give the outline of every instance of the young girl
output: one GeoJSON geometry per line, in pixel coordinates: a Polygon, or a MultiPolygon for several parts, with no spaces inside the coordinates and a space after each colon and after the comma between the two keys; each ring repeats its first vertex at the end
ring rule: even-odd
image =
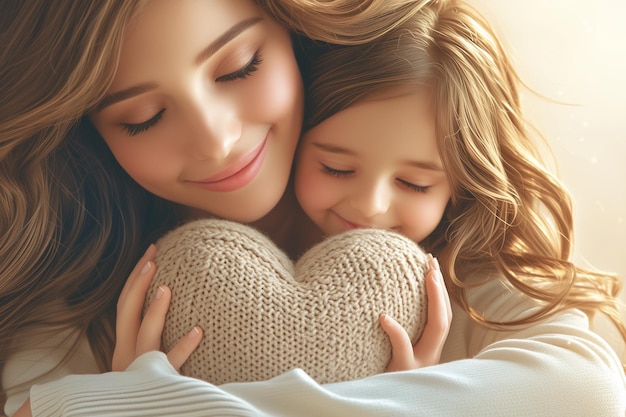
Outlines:
{"type": "MultiPolygon", "coordinates": [[[[289,194],[283,197],[302,120],[302,87],[289,33],[251,1],[173,2],[160,1],[110,0],[79,3],[3,1],[0,7],[0,164],[0,259],[0,363],[5,413],[12,414],[28,396],[29,385],[68,374],[101,371],[126,367],[119,348],[114,356],[116,302],[139,253],[162,232],[199,215],[212,215],[252,223],[284,245],[282,225],[296,204],[289,194]]],[[[402,20],[414,7],[409,1],[375,2],[363,9],[358,1],[321,2],[331,8],[289,1],[267,5],[269,11],[303,18],[288,27],[326,41],[335,40],[339,26],[352,19],[354,39],[363,41],[387,30],[388,23],[402,20]],[[387,16],[379,24],[375,16],[387,16]]]]}
{"type": "MultiPolygon", "coordinates": [[[[619,322],[615,307],[616,282],[576,268],[568,262],[571,234],[571,211],[561,187],[540,165],[520,119],[514,77],[489,26],[462,2],[431,1],[385,37],[394,47],[408,41],[416,58],[399,54],[390,69],[404,62],[421,71],[432,71],[426,85],[435,85],[437,148],[450,189],[450,200],[442,222],[424,241],[440,259],[455,301],[455,316],[443,356],[443,364],[407,372],[388,373],[361,380],[321,386],[300,372],[291,372],[264,383],[235,384],[219,387],[178,375],[160,352],[142,354],[124,374],[73,376],[31,389],[34,415],[90,414],[117,415],[132,407],[132,412],[153,415],[223,415],[230,412],[245,415],[486,415],[624,415],[624,376],[617,358],[604,341],[589,331],[587,317],[583,312],[605,311],[619,322]]],[[[127,306],[143,301],[145,285],[153,271],[151,250],[132,275],[120,305],[120,320],[138,320],[138,311],[127,306]]],[[[138,355],[158,345],[159,333],[154,331],[167,300],[163,298],[153,303],[155,315],[146,315],[135,350],[138,355]]],[[[328,102],[331,115],[360,98],[359,92],[341,102],[328,102]]],[[[368,59],[364,71],[376,62],[368,59]]],[[[400,79],[399,86],[414,84],[400,79]]]]}

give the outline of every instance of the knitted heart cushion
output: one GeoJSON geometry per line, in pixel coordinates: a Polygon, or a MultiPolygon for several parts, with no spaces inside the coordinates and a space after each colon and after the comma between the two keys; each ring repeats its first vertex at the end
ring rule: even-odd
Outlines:
{"type": "Polygon", "coordinates": [[[419,338],[426,320],[426,301],[424,278],[427,267],[426,255],[416,244],[400,234],[382,230],[355,230],[328,238],[304,254],[295,264],[264,235],[249,227],[224,220],[198,220],[175,229],[158,241],[157,272],[147,297],[150,301],[159,285],[168,285],[173,294],[163,335],[163,348],[167,351],[196,324],[204,330],[203,341],[180,370],[183,374],[218,384],[233,382],[265,380],[294,368],[301,368],[319,383],[356,379],[383,372],[391,356],[391,344],[378,322],[380,314],[387,313],[400,322],[414,342],[419,338]]]}

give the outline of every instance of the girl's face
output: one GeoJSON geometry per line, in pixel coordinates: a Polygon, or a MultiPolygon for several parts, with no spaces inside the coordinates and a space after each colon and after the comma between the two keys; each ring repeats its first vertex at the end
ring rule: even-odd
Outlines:
{"type": "Polygon", "coordinates": [[[289,34],[249,0],[149,0],[129,26],[124,40],[119,67],[109,94],[91,115],[92,120],[118,161],[134,180],[149,191],[165,199],[221,217],[243,222],[256,221],[273,209],[285,190],[302,122],[303,96],[300,73],[295,60],[289,34]]]}
{"type": "Polygon", "coordinates": [[[367,227],[393,229],[418,242],[427,237],[440,222],[451,193],[436,145],[435,111],[433,98],[429,90],[408,87],[393,91],[392,95],[377,95],[355,104],[325,120],[304,135],[298,153],[295,178],[296,195],[304,211],[325,234],[331,235],[355,228],[367,227]]]}

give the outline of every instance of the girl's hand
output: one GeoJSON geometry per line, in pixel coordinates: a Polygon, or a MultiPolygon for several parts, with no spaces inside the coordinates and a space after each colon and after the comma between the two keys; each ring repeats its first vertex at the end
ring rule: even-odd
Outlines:
{"type": "Polygon", "coordinates": [[[387,367],[387,372],[415,369],[439,363],[442,351],[450,326],[452,318],[451,304],[439,266],[438,261],[429,255],[430,269],[426,276],[426,289],[428,301],[427,316],[427,322],[419,341],[413,347],[407,333],[397,321],[386,315],[381,316],[380,323],[384,331],[388,334],[392,347],[392,357],[387,367]]]}
{"type": "MultiPolygon", "coordinates": [[[[171,290],[165,286],[159,288],[145,315],[142,320],[142,312],[147,292],[151,281],[156,271],[156,267],[153,260],[157,251],[156,246],[151,245],[131,273],[120,295],[117,306],[116,333],[116,346],[113,354],[112,367],[113,371],[123,371],[139,356],[147,351],[160,350],[161,336],[167,312],[171,298],[171,290]]],[[[189,334],[181,339],[167,355],[169,361],[178,370],[201,341],[202,332],[199,327],[194,327],[189,334]]]]}

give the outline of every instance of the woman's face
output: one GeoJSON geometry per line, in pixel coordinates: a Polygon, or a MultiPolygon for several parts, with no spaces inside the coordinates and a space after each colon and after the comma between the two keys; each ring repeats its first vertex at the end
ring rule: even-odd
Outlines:
{"type": "Polygon", "coordinates": [[[149,191],[165,199],[224,218],[242,222],[252,222],[264,216],[275,206],[285,190],[302,122],[303,94],[301,79],[288,33],[249,0],[149,0],[127,29],[117,72],[109,94],[90,117],[118,161],[133,179],[149,191]]]}

